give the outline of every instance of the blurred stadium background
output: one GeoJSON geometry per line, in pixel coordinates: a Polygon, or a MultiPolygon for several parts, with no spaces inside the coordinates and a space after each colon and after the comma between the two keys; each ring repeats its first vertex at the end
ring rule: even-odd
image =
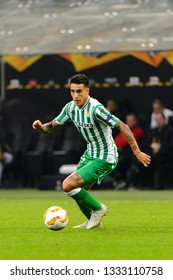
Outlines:
{"type": "Polygon", "coordinates": [[[83,0],[79,1],[61,0],[5,0],[0,2],[0,57],[1,61],[0,68],[1,77],[0,84],[0,133],[6,136],[14,154],[14,162],[5,175],[8,180],[6,187],[37,187],[41,189],[55,188],[58,177],[61,181],[63,175],[59,175],[59,169],[62,164],[76,164],[83,151],[83,145],[74,130],[70,127],[62,127],[53,135],[38,135],[31,127],[33,120],[38,118],[44,121],[49,121],[59,113],[61,109],[70,99],[68,84],[68,78],[77,73],[84,73],[89,77],[91,84],[91,95],[105,104],[108,99],[114,98],[124,105],[128,111],[132,110],[138,114],[144,126],[149,124],[152,107],[152,101],[156,98],[161,99],[167,107],[173,110],[173,51],[172,47],[173,35],[172,23],[173,11],[173,0],[158,1],[154,0],[83,0]]]}

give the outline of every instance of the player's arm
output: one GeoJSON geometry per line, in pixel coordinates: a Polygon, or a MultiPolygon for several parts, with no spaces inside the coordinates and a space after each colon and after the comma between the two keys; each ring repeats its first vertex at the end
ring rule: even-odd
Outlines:
{"type": "Polygon", "coordinates": [[[129,144],[134,154],[139,161],[146,167],[150,164],[151,161],[151,157],[150,156],[146,154],[141,151],[135,138],[128,125],[121,121],[115,126],[121,131],[122,134],[129,144]]]}
{"type": "Polygon", "coordinates": [[[39,120],[35,120],[32,125],[33,129],[46,133],[50,133],[54,131],[58,126],[58,123],[53,120],[51,122],[45,123],[44,124],[39,120]]]}

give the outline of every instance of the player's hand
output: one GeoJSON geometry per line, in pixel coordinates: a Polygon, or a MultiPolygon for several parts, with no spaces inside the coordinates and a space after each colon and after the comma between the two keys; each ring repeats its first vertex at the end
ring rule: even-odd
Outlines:
{"type": "Polygon", "coordinates": [[[41,129],[43,124],[42,123],[40,120],[35,120],[32,125],[33,129],[41,129]]]}
{"type": "Polygon", "coordinates": [[[143,167],[148,167],[150,165],[151,161],[151,157],[145,153],[140,151],[139,151],[136,156],[139,161],[140,162],[145,166],[143,167]]]}

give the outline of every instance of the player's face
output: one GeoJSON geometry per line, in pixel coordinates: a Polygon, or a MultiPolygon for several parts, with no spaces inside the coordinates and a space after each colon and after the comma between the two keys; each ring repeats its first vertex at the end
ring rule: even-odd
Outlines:
{"type": "Polygon", "coordinates": [[[75,103],[78,107],[82,107],[87,101],[89,96],[89,88],[87,87],[83,84],[77,84],[71,83],[70,88],[72,98],[75,103]]]}

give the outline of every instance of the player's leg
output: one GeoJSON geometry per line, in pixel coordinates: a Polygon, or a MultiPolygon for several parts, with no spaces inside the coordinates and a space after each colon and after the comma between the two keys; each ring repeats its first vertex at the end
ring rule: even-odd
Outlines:
{"type": "MultiPolygon", "coordinates": [[[[76,200],[76,202],[79,207],[79,208],[83,214],[87,217],[87,221],[86,221],[83,223],[73,227],[74,228],[86,228],[89,220],[90,220],[92,214],[92,210],[90,206],[89,208],[86,204],[81,203],[81,201],[76,200]]],[[[84,188],[85,189],[88,191],[94,184],[88,184],[90,185],[85,185],[84,188]]],[[[97,227],[101,227],[102,226],[101,221],[97,226],[97,227]]]]}
{"type": "MultiPolygon", "coordinates": [[[[88,224],[88,222],[95,211],[96,212],[102,211],[102,209],[103,205],[89,194],[87,190],[91,188],[93,184],[90,184],[86,185],[82,177],[76,172],[66,178],[63,182],[63,188],[64,192],[76,201],[76,202],[83,214],[87,217],[88,221],[87,221],[83,224],[79,225],[73,228],[87,228],[88,224]]],[[[96,227],[100,227],[101,226],[100,222],[102,215],[90,228],[96,227]]]]}
{"type": "MultiPolygon", "coordinates": [[[[79,175],[80,169],[81,171],[84,167],[84,174],[87,172],[86,167],[90,161],[83,155],[81,158],[77,168],[77,174],[74,173],[69,176],[64,180],[63,184],[63,188],[65,192],[68,192],[73,189],[76,188],[83,188],[88,191],[95,183],[96,181],[96,179],[84,176],[85,178],[85,182],[83,178],[83,172],[82,175],[79,175]],[[67,187],[69,188],[68,189],[66,189],[67,187]],[[69,185],[69,187],[68,187],[68,183],[69,185]]],[[[86,193],[85,191],[81,191],[82,193],[73,196],[73,191],[71,197],[75,200],[83,214],[88,218],[86,219],[90,219],[92,211],[93,211],[92,207],[85,203],[84,204],[80,197],[81,196],[86,195],[86,193]]],[[[78,192],[80,190],[78,190],[74,192],[78,192]]],[[[67,194],[70,196],[71,194],[72,193],[67,194]]]]}
{"type": "MultiPolygon", "coordinates": [[[[76,202],[79,207],[79,208],[83,214],[87,217],[87,221],[86,221],[83,223],[72,227],[75,228],[86,228],[89,220],[91,217],[92,213],[92,209],[85,204],[82,203],[82,205],[80,201],[78,203],[78,199],[76,202]]],[[[89,184],[91,185],[84,186],[84,189],[88,190],[87,191],[95,184],[89,184]]],[[[100,227],[102,226],[100,222],[99,225],[96,227],[100,227]]]]}
{"type": "MultiPolygon", "coordinates": [[[[85,204],[82,203],[81,205],[80,200],[78,203],[78,199],[76,202],[78,205],[82,213],[86,216],[89,221],[90,218],[92,213],[92,209],[85,204]]],[[[89,184],[91,185],[84,186],[84,190],[85,189],[88,191],[93,185],[94,184],[89,184]]],[[[86,226],[86,224],[85,222],[84,226],[81,227],[84,227],[86,226]]]]}
{"type": "Polygon", "coordinates": [[[91,228],[95,227],[99,225],[102,217],[107,213],[107,207],[95,199],[89,194],[85,188],[89,188],[97,181],[101,184],[102,179],[107,175],[115,168],[116,164],[111,164],[106,162],[102,160],[95,160],[88,160],[90,161],[85,160],[85,164],[81,163],[83,164],[78,167],[76,172],[67,177],[63,182],[63,189],[65,193],[74,199],[84,214],[89,220],[87,224],[86,228],[91,228]]]}
{"type": "Polygon", "coordinates": [[[74,199],[80,207],[81,208],[83,208],[85,205],[88,210],[88,213],[86,213],[87,218],[89,218],[93,210],[97,210],[101,208],[101,204],[97,200],[93,198],[85,188],[85,186],[90,187],[87,183],[87,186],[80,174],[77,173],[79,172],[75,172],[67,177],[63,182],[62,186],[64,191],[66,194],[74,199]]]}
{"type": "MultiPolygon", "coordinates": [[[[81,168],[77,170],[78,174],[83,178],[85,185],[88,183],[98,182],[96,183],[100,184],[105,177],[110,173],[111,173],[116,166],[117,164],[117,160],[116,162],[112,164],[105,161],[106,160],[95,159],[93,160],[89,160],[89,161],[86,165],[81,168]]],[[[92,213],[90,218],[86,226],[86,229],[88,229],[99,226],[101,222],[102,217],[105,216],[105,215],[107,211],[107,207],[103,204],[99,202],[100,206],[96,209],[92,208],[92,213]]]]}

